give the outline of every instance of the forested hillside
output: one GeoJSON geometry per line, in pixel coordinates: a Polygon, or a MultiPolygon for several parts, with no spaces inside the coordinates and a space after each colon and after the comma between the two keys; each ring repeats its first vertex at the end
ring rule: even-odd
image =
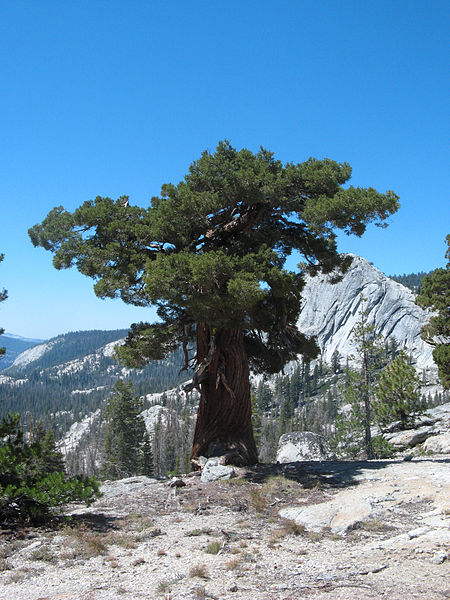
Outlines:
{"type": "Polygon", "coordinates": [[[42,343],[43,340],[34,340],[11,335],[4,333],[1,338],[1,346],[5,348],[6,352],[1,358],[0,363],[0,371],[4,370],[12,364],[19,354],[36,345],[42,343]]]}
{"type": "Polygon", "coordinates": [[[421,271],[422,272],[399,275],[390,275],[389,278],[401,284],[410,289],[417,294],[421,287],[422,280],[428,273],[421,271]]]}
{"type": "Polygon", "coordinates": [[[25,376],[33,372],[38,369],[42,370],[53,366],[60,365],[69,361],[77,359],[93,353],[107,344],[124,338],[128,334],[126,329],[108,331],[96,330],[72,332],[60,335],[51,339],[35,348],[33,352],[26,352],[9,368],[3,373],[9,375],[18,375],[25,376]]]}
{"type": "Polygon", "coordinates": [[[120,366],[112,356],[114,342],[122,340],[126,336],[127,330],[114,331],[93,331],[70,333],[60,336],[22,354],[14,365],[4,370],[0,376],[0,417],[10,412],[17,411],[27,420],[41,420],[50,425],[61,435],[72,423],[80,420],[87,414],[96,410],[109,395],[114,383],[120,378],[129,379],[137,392],[141,395],[167,390],[189,377],[187,373],[180,374],[182,359],[181,351],[176,352],[166,360],[154,361],[143,369],[129,370],[120,366]]]}

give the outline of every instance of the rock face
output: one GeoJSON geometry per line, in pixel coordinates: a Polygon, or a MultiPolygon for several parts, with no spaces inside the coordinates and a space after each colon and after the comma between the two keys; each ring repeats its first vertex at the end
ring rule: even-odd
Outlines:
{"type": "Polygon", "coordinates": [[[428,453],[439,454],[446,454],[450,453],[450,402],[428,410],[425,415],[418,419],[417,426],[414,428],[398,432],[390,432],[384,434],[385,439],[397,449],[403,450],[416,447],[423,443],[423,450],[428,453]]]}
{"type": "Polygon", "coordinates": [[[334,457],[327,441],[323,436],[312,432],[293,432],[282,435],[279,441],[276,460],[281,463],[286,463],[302,461],[309,461],[332,460],[334,457]]]}
{"type": "Polygon", "coordinates": [[[390,279],[363,258],[353,255],[353,263],[340,283],[330,284],[328,276],[307,277],[306,284],[303,294],[305,299],[298,323],[299,329],[306,334],[316,336],[325,361],[329,362],[335,350],[345,357],[355,352],[351,340],[351,332],[358,320],[361,304],[361,293],[366,300],[365,308],[368,312],[368,322],[375,325],[376,332],[384,338],[394,337],[401,347],[405,347],[413,356],[419,369],[436,368],[432,357],[432,347],[424,342],[420,336],[420,330],[429,318],[429,313],[417,306],[414,302],[415,296],[409,289],[390,279]]]}

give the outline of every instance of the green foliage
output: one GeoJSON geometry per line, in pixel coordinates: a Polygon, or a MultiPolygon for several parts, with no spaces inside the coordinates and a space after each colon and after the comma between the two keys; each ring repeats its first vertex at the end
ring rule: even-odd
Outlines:
{"type": "Polygon", "coordinates": [[[257,396],[252,391],[251,396],[252,421],[253,432],[256,446],[258,449],[260,445],[261,431],[262,424],[261,417],[261,410],[257,401],[257,396]]]}
{"type": "Polygon", "coordinates": [[[403,285],[411,290],[416,293],[420,291],[422,285],[422,281],[427,274],[428,273],[420,271],[422,272],[399,275],[389,275],[389,278],[403,285]]]}
{"type": "Polygon", "coordinates": [[[407,428],[414,423],[413,415],[424,411],[424,407],[421,399],[420,388],[420,382],[413,366],[409,364],[405,353],[401,353],[393,362],[386,366],[380,377],[376,393],[377,400],[373,404],[373,408],[375,420],[383,427],[394,421],[401,421],[402,430],[407,428]]]}
{"type": "Polygon", "coordinates": [[[446,267],[437,269],[424,278],[422,288],[416,300],[417,304],[424,308],[430,308],[436,313],[431,316],[428,323],[422,330],[422,338],[436,347],[433,352],[434,359],[439,369],[439,376],[443,385],[446,389],[450,388],[450,271],[450,234],[446,236],[447,250],[445,256],[448,260],[446,267]]]}
{"type": "Polygon", "coordinates": [[[133,386],[128,382],[118,381],[115,385],[115,391],[109,400],[106,412],[106,427],[104,447],[104,455],[103,476],[108,479],[118,479],[139,474],[144,462],[149,466],[150,457],[148,453],[148,447],[144,446],[146,431],[143,419],[140,415],[143,409],[142,401],[133,395],[133,386]],[[148,456],[144,457],[143,452],[144,447],[148,456]]]}
{"type": "Polygon", "coordinates": [[[95,480],[82,477],[67,477],[62,468],[62,458],[56,449],[53,436],[40,430],[36,437],[27,442],[20,427],[20,414],[7,415],[0,423],[0,524],[18,520],[34,522],[41,521],[50,516],[52,509],[70,501],[78,501],[90,503],[99,496],[98,485],[95,480]]]}
{"type": "Polygon", "coordinates": [[[139,474],[144,475],[151,478],[154,474],[154,464],[152,448],[151,442],[147,431],[145,431],[142,442],[140,451],[141,450],[139,459],[138,470],[139,474]]]}
{"type": "Polygon", "coordinates": [[[365,308],[366,299],[361,295],[361,307],[359,315],[359,319],[352,332],[352,340],[356,349],[357,354],[357,358],[360,362],[361,366],[359,370],[352,374],[349,381],[350,386],[347,392],[355,398],[355,401],[361,402],[363,406],[362,413],[362,424],[364,431],[364,442],[366,454],[368,458],[373,458],[374,455],[372,446],[370,426],[372,419],[372,411],[371,406],[374,390],[374,384],[377,371],[381,365],[382,349],[381,340],[375,331],[374,325],[369,323],[367,310],[365,308]]]}
{"type": "Polygon", "coordinates": [[[245,149],[238,151],[225,141],[219,143],[214,155],[207,151],[190,166],[188,174],[178,185],[163,184],[160,197],[153,197],[149,209],[129,206],[126,196],[116,200],[98,197],[70,213],[60,207],[53,209],[42,223],[30,229],[32,243],[54,252],[54,266],[59,269],[73,266],[95,280],[95,293],[101,297],[120,297],[127,303],[157,306],[160,323],[156,325],[140,324],[133,329],[119,355],[129,365],[142,365],[145,361],[165,356],[179,344],[193,338],[196,323],[204,322],[214,330],[221,328],[243,329],[249,358],[255,371],[277,372],[300,352],[314,358],[318,350],[314,342],[296,329],[304,282],[303,273],[345,271],[351,261],[337,253],[334,227],[360,236],[371,221],[379,225],[398,208],[398,198],[392,191],[381,194],[370,188],[343,187],[352,175],[350,165],[329,160],[308,159],[305,163],[284,165],[263,148],[255,154],[245,149]],[[306,261],[303,271],[292,272],[285,268],[285,260],[296,249],[306,261]]]}
{"type": "Polygon", "coordinates": [[[392,458],[395,454],[396,450],[393,445],[388,442],[383,436],[377,436],[372,439],[372,445],[375,458],[382,459],[392,458]]]}
{"type": "Polygon", "coordinates": [[[364,386],[364,380],[361,376],[360,372],[351,369],[347,367],[345,384],[342,387],[345,405],[347,405],[347,410],[337,415],[335,421],[335,431],[330,440],[331,446],[338,454],[354,458],[361,455],[365,448],[367,450],[365,443],[365,414],[361,399],[365,393],[364,386]]]}

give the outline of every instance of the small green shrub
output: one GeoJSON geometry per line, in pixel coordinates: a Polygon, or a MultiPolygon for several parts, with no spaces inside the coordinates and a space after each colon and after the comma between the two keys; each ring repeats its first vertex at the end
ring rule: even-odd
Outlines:
{"type": "Polygon", "coordinates": [[[220,551],[221,547],[221,543],[217,541],[215,541],[209,543],[205,550],[206,553],[216,555],[220,551]]]}
{"type": "Polygon", "coordinates": [[[18,521],[36,523],[47,519],[55,508],[71,501],[80,501],[89,504],[100,496],[97,480],[93,478],[67,476],[63,469],[62,455],[57,451],[53,434],[44,432],[38,428],[30,442],[26,441],[20,426],[20,415],[16,413],[4,417],[0,423],[0,524],[18,521]]]}
{"type": "Polygon", "coordinates": [[[372,447],[374,454],[375,458],[383,459],[390,458],[394,456],[396,451],[393,445],[388,442],[383,436],[377,436],[372,439],[372,447]]]}

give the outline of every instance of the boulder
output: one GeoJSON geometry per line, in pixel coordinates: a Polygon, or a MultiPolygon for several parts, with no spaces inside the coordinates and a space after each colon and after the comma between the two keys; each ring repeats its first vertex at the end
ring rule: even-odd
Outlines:
{"type": "Polygon", "coordinates": [[[450,454],[450,432],[445,432],[429,438],[424,442],[423,448],[426,452],[430,452],[434,454],[450,454]]]}
{"type": "Polygon", "coordinates": [[[321,435],[311,432],[292,432],[281,436],[279,441],[276,460],[280,463],[286,463],[302,461],[312,461],[333,460],[334,456],[326,439],[321,435]]]}
{"type": "Polygon", "coordinates": [[[431,426],[427,426],[416,429],[406,430],[401,432],[387,435],[385,437],[395,448],[411,448],[421,443],[434,434],[431,426]]]}
{"type": "Polygon", "coordinates": [[[220,457],[213,457],[208,459],[202,470],[201,479],[202,482],[210,482],[220,480],[226,480],[231,478],[235,476],[235,471],[232,466],[224,465],[220,464],[220,457]]]}

